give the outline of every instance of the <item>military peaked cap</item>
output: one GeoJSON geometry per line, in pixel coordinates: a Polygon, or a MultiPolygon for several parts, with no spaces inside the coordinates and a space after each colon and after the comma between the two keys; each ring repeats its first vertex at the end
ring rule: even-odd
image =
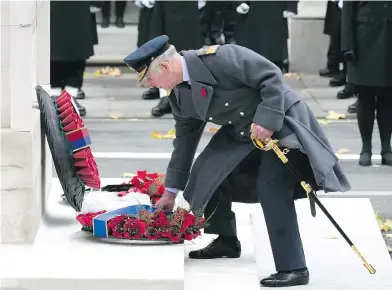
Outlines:
{"type": "Polygon", "coordinates": [[[145,43],[133,52],[123,59],[126,64],[127,64],[130,69],[137,72],[138,76],[137,78],[139,82],[143,80],[153,60],[167,50],[170,46],[169,42],[169,37],[166,35],[161,35],[145,43]]]}

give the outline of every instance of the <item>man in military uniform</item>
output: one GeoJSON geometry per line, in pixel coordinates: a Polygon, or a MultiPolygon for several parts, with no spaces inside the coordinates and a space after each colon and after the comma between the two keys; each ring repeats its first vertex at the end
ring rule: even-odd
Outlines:
{"type": "Polygon", "coordinates": [[[189,256],[194,259],[229,258],[239,258],[241,253],[241,245],[237,237],[235,216],[231,209],[231,202],[261,203],[270,239],[277,272],[260,281],[262,286],[277,287],[309,284],[309,276],[297,222],[294,200],[307,196],[291,173],[272,151],[260,151],[253,145],[252,139],[264,140],[268,138],[279,139],[279,146],[289,147],[288,158],[316,190],[333,191],[348,191],[350,186],[328,142],[317,121],[305,103],[283,83],[282,73],[278,67],[260,55],[244,47],[232,44],[178,52],[168,41],[168,37],[164,35],[151,40],[124,59],[128,66],[138,72],[139,80],[146,79],[150,85],[170,91],[169,97],[175,121],[176,137],[173,142],[174,150],[167,169],[165,183],[166,191],[156,206],[172,211],[176,195],[180,189],[195,214],[203,213],[209,222],[205,226],[205,233],[218,234],[218,238],[203,249],[190,252],[189,256]],[[191,167],[198,144],[207,121],[222,126],[191,167]]]}

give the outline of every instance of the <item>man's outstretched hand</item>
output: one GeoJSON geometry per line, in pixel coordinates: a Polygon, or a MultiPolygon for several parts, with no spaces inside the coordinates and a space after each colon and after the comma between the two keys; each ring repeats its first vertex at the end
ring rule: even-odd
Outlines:
{"type": "Polygon", "coordinates": [[[273,135],[274,131],[269,130],[259,125],[253,123],[251,126],[251,138],[254,139],[259,139],[260,141],[264,141],[268,138],[272,138],[270,137],[273,135]]]}
{"type": "Polygon", "coordinates": [[[175,203],[176,196],[172,193],[167,191],[165,191],[161,198],[155,203],[155,207],[160,208],[164,210],[172,211],[174,207],[175,203]]]}

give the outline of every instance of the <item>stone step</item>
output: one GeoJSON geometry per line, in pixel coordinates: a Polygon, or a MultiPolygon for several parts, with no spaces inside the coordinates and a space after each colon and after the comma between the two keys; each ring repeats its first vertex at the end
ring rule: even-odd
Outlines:
{"type": "Polygon", "coordinates": [[[257,276],[255,255],[249,214],[249,206],[244,204],[233,204],[232,210],[236,213],[238,237],[241,242],[242,252],[241,257],[237,259],[227,259],[199,260],[189,259],[188,254],[191,250],[203,248],[216,236],[205,234],[200,239],[196,239],[194,244],[188,244],[185,248],[185,269],[184,290],[210,290],[223,289],[227,290],[232,289],[239,289],[256,290],[260,289],[259,281],[257,276]]]}
{"type": "MultiPolygon", "coordinates": [[[[14,245],[1,248],[1,264],[2,289],[45,290],[78,290],[93,289],[97,290],[116,289],[154,289],[158,290],[169,289],[173,290],[180,289],[190,290],[203,288],[205,290],[221,288],[228,289],[237,289],[241,286],[246,286],[246,290],[259,289],[259,284],[256,274],[256,266],[250,221],[248,211],[239,205],[235,205],[233,209],[237,215],[238,234],[242,242],[243,253],[241,258],[228,260],[224,259],[206,261],[190,260],[187,255],[191,249],[203,247],[211,241],[213,235],[205,235],[191,242],[187,242],[183,245],[138,245],[126,243],[122,243],[117,240],[100,240],[80,231],[80,226],[75,219],[76,215],[74,211],[61,197],[63,191],[58,179],[53,179],[51,194],[48,199],[47,207],[33,246],[18,246],[14,245]]],[[[120,183],[124,179],[105,179],[105,184],[120,183]]]]}
{"type": "MultiPolygon", "coordinates": [[[[363,265],[361,259],[357,256],[319,208],[315,219],[310,214],[309,204],[307,200],[301,200],[296,202],[299,224],[308,266],[310,273],[310,284],[304,287],[298,287],[294,289],[323,290],[341,289],[364,290],[392,290],[392,262],[380,231],[369,199],[363,198],[320,198],[321,201],[345,232],[368,262],[377,270],[373,276],[363,265]]],[[[252,231],[256,247],[255,249],[258,275],[263,278],[274,271],[274,264],[262,211],[260,207],[255,207],[251,214],[252,231]]]]}
{"type": "Polygon", "coordinates": [[[47,208],[42,220],[34,245],[27,247],[7,247],[3,261],[7,261],[7,265],[2,270],[2,287],[7,287],[11,289],[38,290],[80,290],[91,289],[100,290],[115,289],[120,290],[137,289],[162,290],[167,289],[182,290],[184,283],[184,245],[138,245],[126,243],[121,243],[117,240],[100,240],[90,235],[80,231],[80,224],[75,220],[76,215],[74,210],[61,198],[63,192],[59,183],[54,182],[51,193],[48,199],[47,208]]]}

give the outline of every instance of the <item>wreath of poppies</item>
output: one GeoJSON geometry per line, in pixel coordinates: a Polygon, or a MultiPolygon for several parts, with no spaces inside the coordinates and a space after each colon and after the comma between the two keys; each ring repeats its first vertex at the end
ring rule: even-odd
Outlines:
{"type": "MultiPolygon", "coordinates": [[[[179,242],[185,240],[192,240],[200,235],[205,222],[205,218],[197,217],[184,208],[178,208],[172,212],[168,212],[160,209],[152,210],[143,208],[135,215],[120,214],[107,220],[107,232],[109,237],[132,240],[162,240],[174,242],[179,242]]],[[[110,191],[116,191],[119,198],[123,197],[133,192],[149,195],[151,204],[155,204],[162,196],[164,192],[164,174],[154,173],[149,174],[145,171],[138,171],[136,175],[127,183],[123,183],[119,185],[108,185],[101,190],[110,191]]],[[[90,233],[94,233],[93,224],[94,218],[107,212],[106,209],[98,212],[90,212],[78,215],[77,220],[82,226],[82,230],[90,233]]],[[[97,194],[105,194],[105,192],[101,192],[97,194]]]]}

